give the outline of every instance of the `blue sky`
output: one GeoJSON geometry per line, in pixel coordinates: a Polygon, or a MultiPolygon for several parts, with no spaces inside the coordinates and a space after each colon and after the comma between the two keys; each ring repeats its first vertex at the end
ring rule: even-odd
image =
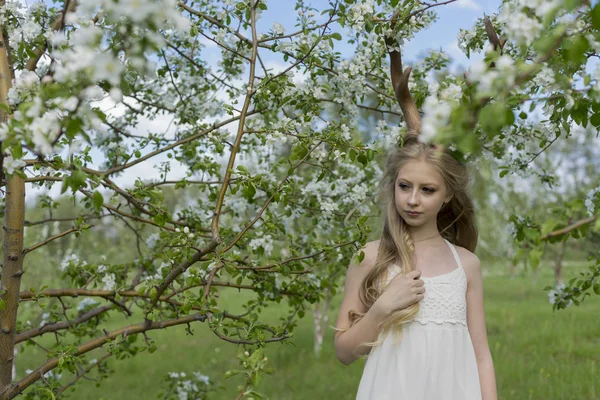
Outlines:
{"type": "MultiPolygon", "coordinates": [[[[471,29],[477,18],[497,12],[502,0],[458,0],[457,2],[433,8],[438,15],[438,20],[429,29],[420,32],[409,42],[404,45],[404,59],[410,64],[422,58],[428,49],[437,50],[441,48],[445,50],[458,65],[468,66],[471,62],[456,46],[456,38],[460,28],[471,29]]],[[[263,12],[259,21],[260,28],[265,29],[264,34],[272,25],[274,21],[283,25],[288,33],[293,32],[297,14],[294,8],[295,0],[265,0],[269,9],[263,12]]],[[[330,8],[328,0],[314,0],[306,2],[318,10],[330,8]]],[[[344,56],[350,56],[352,50],[343,40],[336,45],[336,50],[341,51],[344,56]]],[[[326,16],[321,16],[318,21],[326,22],[326,16]]]]}

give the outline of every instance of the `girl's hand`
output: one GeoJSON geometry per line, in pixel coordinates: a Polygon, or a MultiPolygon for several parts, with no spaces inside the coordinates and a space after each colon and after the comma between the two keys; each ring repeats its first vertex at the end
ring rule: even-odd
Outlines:
{"type": "Polygon", "coordinates": [[[417,269],[405,275],[400,273],[393,278],[385,288],[383,292],[373,305],[377,311],[383,313],[386,317],[397,310],[403,309],[423,299],[425,290],[424,281],[420,279],[421,271],[417,269]]]}

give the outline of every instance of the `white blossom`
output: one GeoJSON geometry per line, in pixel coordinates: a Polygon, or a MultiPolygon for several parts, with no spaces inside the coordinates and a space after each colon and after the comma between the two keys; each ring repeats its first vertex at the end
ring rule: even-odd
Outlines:
{"type": "Polygon", "coordinates": [[[349,23],[352,28],[356,30],[361,30],[364,26],[365,22],[365,18],[372,14],[374,10],[373,0],[360,0],[352,5],[348,12],[349,19],[349,23]]]}
{"type": "Polygon", "coordinates": [[[102,281],[104,284],[104,289],[107,290],[112,290],[115,288],[116,282],[116,278],[115,274],[110,273],[103,276],[102,281]]]}
{"type": "Polygon", "coordinates": [[[460,29],[458,34],[457,37],[457,45],[462,51],[466,53],[467,52],[467,48],[472,40],[475,38],[475,34],[471,31],[462,29],[460,29]]]}
{"type": "Polygon", "coordinates": [[[114,102],[116,103],[120,103],[123,99],[123,93],[121,89],[117,87],[110,88],[109,95],[114,102]]]}
{"type": "Polygon", "coordinates": [[[546,65],[542,69],[533,79],[534,83],[544,88],[548,89],[552,89],[556,84],[554,71],[546,65]]]}
{"type": "Polygon", "coordinates": [[[447,125],[452,108],[451,103],[447,101],[441,100],[435,95],[429,95],[426,99],[423,105],[423,109],[424,115],[422,121],[422,126],[421,133],[418,140],[425,143],[429,143],[434,140],[439,130],[447,125]]]}
{"type": "Polygon", "coordinates": [[[454,83],[451,83],[448,87],[442,90],[440,94],[440,99],[447,100],[454,100],[459,101],[462,96],[462,88],[461,86],[454,83]]]}
{"type": "MultiPolygon", "coordinates": [[[[171,266],[170,264],[165,262],[161,262],[161,263],[157,269],[156,273],[150,278],[155,279],[161,280],[163,278],[162,274],[162,270],[165,268],[169,268],[171,266]]],[[[184,277],[184,278],[190,275],[187,269],[186,271],[184,271],[188,274],[185,276],[184,277]]]]}
{"type": "Polygon", "coordinates": [[[48,319],[50,315],[51,314],[47,313],[48,312],[42,314],[42,319],[39,326],[40,328],[47,324],[48,323],[48,319]]]}
{"type": "Polygon", "coordinates": [[[50,44],[56,47],[59,47],[68,43],[68,39],[64,31],[62,30],[48,30],[44,35],[50,44]]]}
{"type": "Polygon", "coordinates": [[[13,159],[12,155],[9,155],[4,157],[3,162],[3,168],[8,172],[6,173],[10,175],[13,174],[15,169],[18,169],[23,167],[27,165],[26,164],[22,159],[13,159]]]}
{"type": "Polygon", "coordinates": [[[6,123],[0,122],[0,141],[5,141],[8,137],[9,129],[9,125],[6,123]]]}
{"type": "Polygon", "coordinates": [[[497,59],[495,63],[496,69],[500,72],[504,74],[513,73],[515,68],[514,61],[509,55],[503,54],[497,59]]]}
{"type": "Polygon", "coordinates": [[[499,15],[497,21],[505,25],[505,34],[511,39],[520,44],[531,45],[542,33],[544,28],[541,22],[535,17],[531,17],[520,7],[514,5],[514,3],[505,3],[499,15]]]}
{"type": "Polygon", "coordinates": [[[193,373],[197,380],[206,383],[204,384],[208,384],[210,379],[209,377],[204,375],[197,372],[193,372],[193,373]]]}
{"type": "Polygon", "coordinates": [[[8,102],[12,105],[16,105],[23,101],[28,100],[38,89],[39,83],[39,79],[37,75],[32,71],[24,70],[18,77],[13,80],[12,85],[8,92],[8,102]]]}
{"type": "Polygon", "coordinates": [[[149,248],[154,248],[159,238],[160,237],[158,233],[155,233],[151,235],[146,239],[146,243],[149,248]]]}
{"type": "Polygon", "coordinates": [[[249,244],[249,246],[252,250],[256,250],[261,247],[264,249],[264,254],[268,256],[270,255],[272,250],[273,250],[273,243],[272,236],[270,235],[264,235],[264,236],[252,239],[249,244]]]}
{"type": "Polygon", "coordinates": [[[342,136],[344,140],[350,140],[351,138],[350,131],[348,127],[344,124],[342,124],[341,127],[342,132],[342,136]]]}
{"type": "Polygon", "coordinates": [[[121,82],[121,75],[124,71],[124,67],[121,62],[109,53],[101,53],[95,56],[94,65],[92,78],[96,81],[100,81],[105,80],[114,86],[118,86],[121,82]]]}
{"type": "MultiPolygon", "coordinates": [[[[565,287],[566,287],[564,283],[557,285],[552,289],[549,291],[548,295],[550,304],[554,304],[558,301],[560,300],[564,300],[566,297],[566,292],[564,292],[565,287]]],[[[570,307],[573,303],[572,299],[571,299],[567,302],[566,307],[570,307]]]]}
{"type": "Polygon", "coordinates": [[[278,22],[274,22],[272,28],[273,33],[277,36],[281,36],[284,35],[285,31],[284,27],[280,24],[278,22]]]}
{"type": "Polygon", "coordinates": [[[527,7],[534,11],[537,16],[541,18],[545,17],[547,14],[551,12],[558,7],[562,5],[562,1],[558,0],[520,0],[520,4],[525,7],[527,7]]]}
{"type": "Polygon", "coordinates": [[[75,264],[79,264],[79,260],[77,255],[73,253],[66,256],[61,263],[60,268],[61,272],[64,272],[72,261],[75,264]]]}
{"type": "Polygon", "coordinates": [[[75,96],[71,96],[71,97],[62,103],[61,105],[64,110],[71,111],[71,112],[75,111],[75,110],[79,103],[79,99],[75,96]]]}
{"type": "Polygon", "coordinates": [[[86,307],[98,304],[98,302],[94,299],[90,297],[87,297],[80,301],[77,307],[77,310],[80,311],[84,310],[86,307]]]}
{"type": "Polygon", "coordinates": [[[590,216],[594,215],[598,207],[594,204],[600,204],[600,186],[589,191],[586,196],[585,200],[585,204],[587,211],[590,216]]]}

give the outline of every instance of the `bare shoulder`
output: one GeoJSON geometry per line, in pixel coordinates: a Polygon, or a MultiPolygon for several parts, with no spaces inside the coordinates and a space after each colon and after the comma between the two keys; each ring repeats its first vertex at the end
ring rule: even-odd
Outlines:
{"type": "Polygon", "coordinates": [[[476,254],[461,246],[455,245],[462,265],[469,281],[474,278],[481,275],[481,268],[480,261],[476,254]]]}
{"type": "MultiPolygon", "coordinates": [[[[380,239],[376,239],[378,240],[367,242],[357,253],[359,256],[361,249],[364,253],[364,259],[360,263],[359,267],[369,270],[374,266],[376,260],[380,242],[380,239]]],[[[353,259],[353,265],[355,262],[353,259]]]]}

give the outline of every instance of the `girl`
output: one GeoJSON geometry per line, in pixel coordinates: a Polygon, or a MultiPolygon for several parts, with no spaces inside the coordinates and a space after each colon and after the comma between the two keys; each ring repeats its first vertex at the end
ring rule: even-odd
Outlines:
{"type": "Polygon", "coordinates": [[[467,192],[468,174],[465,165],[457,160],[446,150],[419,141],[417,135],[408,133],[402,146],[393,150],[388,159],[378,194],[384,220],[381,238],[364,246],[365,257],[359,265],[351,263],[347,272],[343,299],[336,324],[335,345],[337,358],[347,366],[363,355],[368,355],[358,389],[356,400],[497,400],[497,395],[493,363],[487,340],[483,301],[483,285],[479,259],[472,252],[476,249],[478,235],[475,224],[473,206],[467,192]]]}

